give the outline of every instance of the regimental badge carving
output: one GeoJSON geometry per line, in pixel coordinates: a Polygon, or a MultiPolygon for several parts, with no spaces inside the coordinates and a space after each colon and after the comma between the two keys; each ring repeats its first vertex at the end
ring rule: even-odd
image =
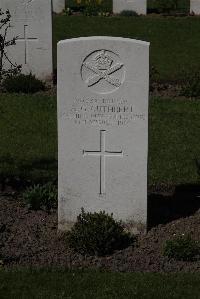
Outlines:
{"type": "Polygon", "coordinates": [[[83,80],[89,89],[90,87],[94,92],[102,94],[110,93],[114,91],[120,87],[123,83],[125,78],[125,69],[124,65],[120,60],[119,56],[113,52],[108,50],[103,49],[99,50],[93,52],[87,56],[84,60],[82,64],[81,71],[81,75],[83,80]]]}
{"type": "Polygon", "coordinates": [[[113,60],[111,56],[107,55],[105,50],[103,50],[96,56],[95,56],[94,60],[90,62],[84,62],[83,65],[94,73],[94,76],[89,77],[86,81],[87,85],[90,86],[97,84],[100,80],[105,80],[110,84],[115,86],[118,87],[122,84],[121,83],[119,79],[112,76],[111,74],[115,73],[118,70],[122,68],[123,64],[121,63],[117,63],[113,66],[113,60]]]}

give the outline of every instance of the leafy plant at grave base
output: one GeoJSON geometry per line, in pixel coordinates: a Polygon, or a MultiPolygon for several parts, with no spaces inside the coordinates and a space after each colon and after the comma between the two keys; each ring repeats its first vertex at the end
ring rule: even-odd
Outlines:
{"type": "Polygon", "coordinates": [[[200,244],[199,242],[194,240],[189,236],[181,235],[171,240],[167,240],[164,247],[164,255],[171,259],[173,259],[181,261],[194,261],[199,255],[200,257],[200,244]]]}
{"type": "Polygon", "coordinates": [[[53,208],[56,208],[57,204],[57,187],[52,183],[50,182],[44,185],[39,185],[39,184],[29,187],[23,192],[22,197],[24,201],[30,209],[37,210],[42,209],[49,210],[53,208]]]}
{"type": "Polygon", "coordinates": [[[5,13],[0,7],[0,87],[4,78],[8,76],[19,74],[21,71],[21,65],[18,65],[10,59],[6,50],[7,47],[12,46],[16,44],[17,37],[13,37],[12,39],[7,39],[7,35],[11,27],[11,16],[9,10],[5,10],[7,11],[5,13]]]}
{"type": "Polygon", "coordinates": [[[64,14],[67,15],[69,15],[67,11],[71,12],[72,14],[77,13],[83,13],[83,12],[85,8],[85,6],[80,3],[80,4],[76,2],[74,1],[76,0],[74,0],[72,4],[71,2],[71,6],[70,4],[64,11],[64,14]]]}
{"type": "Polygon", "coordinates": [[[110,215],[105,213],[105,211],[95,212],[96,213],[85,212],[83,208],[81,210],[81,214],[78,215],[77,220],[70,232],[67,233],[66,237],[68,245],[76,251],[82,254],[86,254],[93,255],[102,256],[113,253],[115,249],[116,250],[122,249],[134,243],[134,237],[129,233],[124,231],[122,224],[118,222],[113,219],[113,214],[110,215]]]}
{"type": "Polygon", "coordinates": [[[11,93],[15,92],[18,93],[20,92],[25,93],[34,93],[40,91],[44,91],[45,89],[45,83],[42,81],[36,78],[34,74],[33,76],[31,73],[27,75],[23,74],[19,74],[14,76],[10,76],[5,79],[2,84],[3,89],[11,93]]]}
{"type": "Polygon", "coordinates": [[[72,9],[69,7],[68,7],[64,10],[63,14],[67,16],[73,15],[72,14],[72,9]]]}
{"type": "Polygon", "coordinates": [[[187,77],[184,84],[181,88],[181,90],[180,95],[188,97],[200,97],[200,72],[198,71],[191,75],[187,77]]]}
{"type": "Polygon", "coordinates": [[[132,10],[124,10],[120,12],[121,17],[122,16],[131,17],[132,16],[137,17],[140,15],[136,14],[138,13],[132,10]]]}
{"type": "Polygon", "coordinates": [[[106,12],[103,11],[99,12],[98,11],[98,16],[103,17],[109,17],[111,15],[110,12],[106,12]]]}

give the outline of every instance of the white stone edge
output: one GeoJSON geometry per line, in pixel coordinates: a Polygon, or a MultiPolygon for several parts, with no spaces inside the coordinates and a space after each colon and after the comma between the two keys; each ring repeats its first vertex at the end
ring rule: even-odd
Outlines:
{"type": "Polygon", "coordinates": [[[91,37],[86,37],[72,38],[59,41],[57,45],[62,45],[66,43],[76,42],[81,41],[98,41],[98,40],[114,41],[129,42],[140,45],[150,46],[150,42],[143,41],[135,39],[119,37],[100,36],[99,36],[89,36],[91,37]]]}

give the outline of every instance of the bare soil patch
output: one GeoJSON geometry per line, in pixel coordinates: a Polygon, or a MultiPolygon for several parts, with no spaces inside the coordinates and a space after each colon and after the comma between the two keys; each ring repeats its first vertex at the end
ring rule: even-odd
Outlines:
{"type": "Polygon", "coordinates": [[[176,271],[195,272],[200,271],[200,261],[190,262],[178,262],[174,260],[170,260],[162,255],[163,245],[166,240],[171,238],[175,234],[190,234],[195,240],[200,240],[200,210],[197,210],[193,215],[175,220],[165,224],[161,224],[150,229],[147,234],[138,236],[137,246],[131,246],[126,249],[115,252],[113,255],[99,258],[98,257],[84,256],[75,253],[67,248],[66,243],[63,236],[57,234],[57,210],[48,213],[44,211],[31,211],[26,208],[20,200],[10,195],[0,197],[0,260],[4,267],[23,266],[31,266],[38,267],[49,266],[73,268],[99,268],[114,271],[123,271],[130,272],[135,271],[172,272],[176,271]]]}
{"type": "Polygon", "coordinates": [[[156,97],[160,97],[171,98],[175,97],[176,98],[184,98],[185,100],[185,97],[180,96],[181,89],[181,85],[179,84],[173,83],[175,82],[170,83],[166,82],[167,83],[161,83],[153,82],[150,87],[150,95],[156,97]]]}

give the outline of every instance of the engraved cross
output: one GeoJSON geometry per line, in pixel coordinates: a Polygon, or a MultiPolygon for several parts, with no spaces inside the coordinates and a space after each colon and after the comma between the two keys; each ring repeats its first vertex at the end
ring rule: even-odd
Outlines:
{"type": "Polygon", "coordinates": [[[24,36],[22,38],[18,38],[16,41],[16,42],[21,41],[25,42],[24,43],[25,55],[25,64],[27,64],[28,60],[28,42],[31,41],[38,41],[38,39],[37,38],[29,37],[28,36],[28,25],[24,25],[24,36]]]}
{"type": "Polygon", "coordinates": [[[123,153],[122,151],[118,152],[114,151],[107,151],[106,148],[106,130],[100,130],[100,150],[98,151],[89,151],[83,150],[83,156],[92,156],[99,157],[100,159],[100,190],[99,194],[101,195],[105,194],[105,186],[106,178],[105,174],[106,162],[106,158],[111,157],[123,157],[123,153]]]}

